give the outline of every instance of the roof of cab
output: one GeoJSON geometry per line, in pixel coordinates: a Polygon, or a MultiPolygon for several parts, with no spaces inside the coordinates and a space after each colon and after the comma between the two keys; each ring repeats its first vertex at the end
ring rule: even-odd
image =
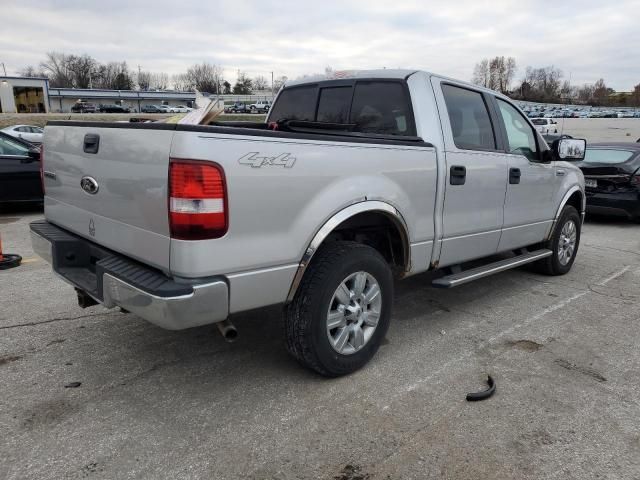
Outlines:
{"type": "Polygon", "coordinates": [[[285,88],[299,85],[310,84],[326,81],[344,80],[353,79],[398,79],[405,80],[413,74],[421,72],[430,77],[436,76],[446,81],[449,81],[481,91],[488,92],[498,97],[508,99],[508,98],[499,92],[491,90],[487,88],[467,82],[431,72],[415,69],[373,69],[369,70],[351,70],[333,71],[329,74],[308,76],[285,82],[285,88]]]}
{"type": "Polygon", "coordinates": [[[348,79],[368,78],[393,79],[405,79],[412,74],[418,71],[414,69],[376,69],[372,70],[347,70],[333,71],[328,74],[307,76],[286,82],[286,87],[319,82],[324,81],[348,79]]]}

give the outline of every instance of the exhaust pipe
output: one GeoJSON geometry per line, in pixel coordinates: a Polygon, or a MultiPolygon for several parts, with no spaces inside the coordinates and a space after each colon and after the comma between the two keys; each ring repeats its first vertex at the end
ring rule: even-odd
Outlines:
{"type": "Polygon", "coordinates": [[[235,326],[227,319],[216,323],[216,325],[226,342],[232,343],[236,340],[238,336],[238,332],[235,326]]]}

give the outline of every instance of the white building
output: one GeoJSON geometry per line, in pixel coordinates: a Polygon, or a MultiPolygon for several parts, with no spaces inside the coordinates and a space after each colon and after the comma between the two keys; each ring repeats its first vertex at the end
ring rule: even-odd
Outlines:
{"type": "Polygon", "coordinates": [[[195,93],[191,92],[163,91],[112,90],[101,89],[50,88],[49,93],[50,107],[52,112],[66,113],[71,111],[71,107],[79,101],[95,104],[97,106],[101,104],[115,104],[129,107],[132,112],[140,112],[141,108],[148,105],[167,105],[174,106],[183,105],[191,107],[195,99],[195,93]]]}
{"type": "Polygon", "coordinates": [[[20,77],[0,76],[0,113],[45,113],[49,112],[48,78],[28,78],[20,77]]]}

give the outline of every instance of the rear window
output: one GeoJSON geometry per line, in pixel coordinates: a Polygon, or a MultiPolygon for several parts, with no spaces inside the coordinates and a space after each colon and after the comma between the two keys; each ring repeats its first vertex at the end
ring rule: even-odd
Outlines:
{"type": "Polygon", "coordinates": [[[352,92],[352,86],[342,87],[325,88],[321,89],[316,120],[320,122],[343,123],[348,123],[349,110],[351,102],[352,92]]]}
{"type": "Polygon", "coordinates": [[[358,81],[345,85],[323,87],[316,85],[288,88],[283,90],[274,104],[269,118],[270,122],[284,119],[351,124],[355,126],[351,130],[357,132],[393,135],[415,136],[416,132],[408,93],[401,82],[383,81],[358,81]]]}
{"type": "Polygon", "coordinates": [[[587,147],[584,160],[585,163],[601,163],[616,164],[626,162],[636,153],[632,151],[622,150],[600,149],[588,149],[587,147]]]}

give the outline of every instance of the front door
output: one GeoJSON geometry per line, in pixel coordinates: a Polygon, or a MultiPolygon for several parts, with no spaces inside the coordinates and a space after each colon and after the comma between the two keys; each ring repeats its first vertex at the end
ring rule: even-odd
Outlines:
{"type": "Polygon", "coordinates": [[[446,176],[445,198],[443,209],[443,230],[439,266],[445,266],[493,254],[497,251],[503,222],[503,210],[507,180],[507,159],[503,153],[498,151],[496,131],[489,113],[487,95],[470,87],[458,85],[433,77],[432,82],[440,110],[443,114],[442,126],[445,146],[446,176]]]}
{"type": "Polygon", "coordinates": [[[543,162],[537,134],[521,112],[504,99],[496,98],[498,114],[502,123],[505,140],[505,158],[508,163],[508,181],[504,209],[504,224],[498,250],[505,251],[533,244],[544,240],[552,224],[555,214],[554,193],[557,187],[555,165],[551,162],[543,162]]]}

